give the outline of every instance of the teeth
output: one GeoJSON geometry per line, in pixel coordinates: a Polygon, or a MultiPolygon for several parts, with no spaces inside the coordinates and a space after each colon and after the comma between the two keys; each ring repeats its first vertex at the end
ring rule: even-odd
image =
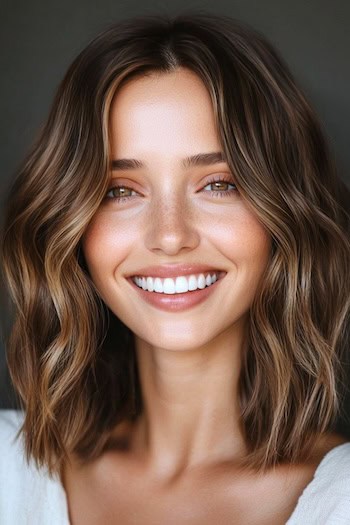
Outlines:
{"type": "Polygon", "coordinates": [[[149,277],[133,277],[133,281],[141,288],[150,292],[169,294],[184,293],[184,292],[193,291],[197,289],[203,289],[207,286],[210,286],[215,283],[218,278],[218,274],[214,273],[204,275],[204,274],[185,276],[181,276],[174,278],[165,278],[165,279],[149,277]]]}

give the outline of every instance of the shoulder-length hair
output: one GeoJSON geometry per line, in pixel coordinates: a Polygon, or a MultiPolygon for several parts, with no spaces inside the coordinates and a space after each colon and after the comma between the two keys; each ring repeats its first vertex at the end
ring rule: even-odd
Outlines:
{"type": "Polygon", "coordinates": [[[244,350],[239,387],[242,426],[249,452],[245,459],[247,467],[262,471],[281,462],[296,462],[310,453],[318,435],[331,429],[340,408],[342,357],[349,336],[350,266],[348,190],[337,173],[321,125],[282,58],[262,34],[230,17],[190,11],[173,18],[162,16],[137,17],[115,23],[88,44],[72,63],[57,91],[48,118],[19,169],[8,195],[2,238],[2,266],[13,309],[13,325],[6,341],[9,372],[25,413],[23,428],[27,458],[33,457],[38,466],[46,465],[52,475],[73,452],[83,461],[98,457],[107,445],[111,431],[119,421],[135,419],[142,412],[142,399],[132,332],[105,306],[89,275],[81,248],[81,237],[108,190],[109,168],[109,113],[112,99],[120,87],[131,79],[154,72],[167,73],[184,66],[197,74],[209,90],[221,144],[242,196],[271,235],[272,247],[270,262],[250,310],[247,343],[244,350]]]}

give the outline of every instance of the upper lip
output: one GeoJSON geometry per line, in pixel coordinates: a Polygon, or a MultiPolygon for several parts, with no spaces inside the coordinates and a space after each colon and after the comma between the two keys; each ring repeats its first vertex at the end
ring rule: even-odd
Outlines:
{"type": "Polygon", "coordinates": [[[129,277],[134,276],[150,276],[162,278],[204,273],[213,272],[221,274],[227,272],[223,272],[217,268],[208,265],[188,264],[166,264],[162,265],[143,267],[129,275],[129,277]]]}

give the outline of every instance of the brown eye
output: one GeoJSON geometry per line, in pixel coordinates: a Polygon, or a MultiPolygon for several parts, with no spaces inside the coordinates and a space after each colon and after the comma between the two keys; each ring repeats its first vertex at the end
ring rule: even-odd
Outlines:
{"type": "Polygon", "coordinates": [[[219,178],[209,181],[207,184],[203,189],[204,189],[213,185],[214,189],[209,191],[212,195],[223,197],[235,193],[238,191],[236,185],[231,181],[233,180],[228,180],[219,178]],[[232,186],[232,189],[231,189],[227,187],[232,186]]]}
{"type": "Polygon", "coordinates": [[[208,184],[208,186],[214,186],[214,189],[217,190],[221,189],[225,190],[226,189],[227,191],[227,185],[228,187],[229,183],[224,181],[218,181],[208,184]]]}
{"type": "Polygon", "coordinates": [[[126,198],[132,197],[133,196],[129,193],[135,191],[130,188],[126,186],[115,186],[111,188],[107,191],[106,198],[109,199],[113,199],[120,200],[126,198]]]}

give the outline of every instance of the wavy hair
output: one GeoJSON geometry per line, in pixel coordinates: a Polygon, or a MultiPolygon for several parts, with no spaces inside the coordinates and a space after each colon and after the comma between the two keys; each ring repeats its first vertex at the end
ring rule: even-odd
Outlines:
{"type": "Polygon", "coordinates": [[[10,375],[25,415],[23,426],[27,458],[33,457],[38,466],[46,465],[52,475],[73,452],[84,462],[99,456],[107,445],[112,430],[119,421],[135,419],[142,411],[142,399],[132,332],[104,304],[90,277],[81,248],[81,238],[106,194],[109,178],[109,113],[112,99],[120,87],[133,78],[154,72],[167,73],[182,67],[192,70],[204,82],[212,101],[221,145],[242,195],[271,235],[273,253],[250,310],[247,343],[244,350],[239,387],[242,426],[248,448],[246,466],[261,471],[279,463],[299,461],[310,453],[318,435],[331,428],[340,411],[344,383],[342,361],[349,338],[350,266],[348,189],[339,176],[318,118],[277,51],[260,32],[230,17],[190,11],[172,18],[158,15],[133,17],[113,24],[89,43],[71,64],[57,91],[48,117],[19,168],[7,198],[1,242],[3,278],[13,306],[13,322],[5,344],[10,375]]]}

